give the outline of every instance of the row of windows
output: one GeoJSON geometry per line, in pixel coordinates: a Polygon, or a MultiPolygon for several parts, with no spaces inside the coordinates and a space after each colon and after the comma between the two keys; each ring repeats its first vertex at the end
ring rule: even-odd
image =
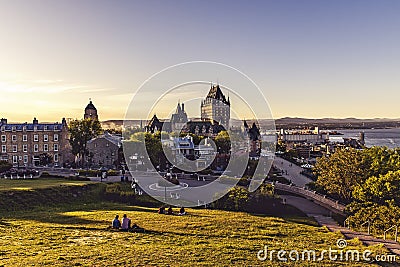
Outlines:
{"type": "MultiPolygon", "coordinates": [[[[16,132],[17,131],[17,127],[16,126],[12,126],[11,130],[12,132],[16,132]]],[[[59,130],[59,126],[57,125],[56,124],[53,128],[54,131],[59,130]]],[[[26,132],[28,127],[24,126],[22,127],[22,131],[26,132]]],[[[45,125],[44,127],[44,131],[46,131],[50,130],[48,126],[45,125]]],[[[2,126],[1,129],[2,132],[5,132],[5,126],[2,126]]],[[[38,127],[36,126],[34,126],[33,130],[36,131],[38,130],[38,127]]]]}
{"type": "MultiPolygon", "coordinates": [[[[39,146],[38,144],[34,144],[33,147],[33,152],[39,152],[39,146]]],[[[1,150],[2,153],[7,153],[7,147],[6,145],[2,145],[1,150]]],[[[49,151],[49,145],[47,144],[43,144],[43,151],[49,151]]],[[[12,148],[12,152],[18,152],[18,147],[17,145],[13,145],[12,148]]],[[[27,145],[23,145],[22,147],[22,151],[24,152],[28,152],[28,147],[27,145]]],[[[59,149],[59,148],[58,144],[54,144],[53,147],[53,151],[58,151],[59,149]]]]}
{"type": "MultiPolygon", "coordinates": [[[[17,164],[19,160],[23,160],[23,164],[24,162],[25,164],[29,163],[28,161],[29,157],[28,155],[18,156],[17,157],[16,155],[12,157],[12,160],[13,164],[17,164]]],[[[59,155],[57,154],[56,153],[53,157],[54,162],[58,162],[59,160],[59,155]]],[[[33,159],[32,161],[39,160],[34,158],[33,159]]]]}
{"type": "MultiPolygon", "coordinates": [[[[43,140],[44,142],[48,142],[49,140],[49,135],[45,134],[47,135],[43,135],[43,140]]],[[[53,137],[53,141],[56,142],[60,139],[59,138],[58,134],[54,134],[53,137]]],[[[7,137],[6,135],[2,135],[1,138],[1,142],[5,142],[7,141],[7,137]]],[[[28,136],[26,135],[22,135],[22,141],[24,142],[28,141],[28,136]]],[[[33,141],[37,142],[38,140],[39,142],[39,135],[33,135],[33,141]]],[[[17,135],[12,135],[11,138],[12,141],[15,142],[17,141],[17,135]]]]}

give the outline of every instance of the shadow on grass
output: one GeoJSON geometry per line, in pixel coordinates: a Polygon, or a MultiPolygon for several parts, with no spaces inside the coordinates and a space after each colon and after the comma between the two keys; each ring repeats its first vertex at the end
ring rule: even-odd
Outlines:
{"type": "Polygon", "coordinates": [[[50,211],[32,211],[25,213],[20,212],[6,215],[8,216],[3,216],[3,219],[12,220],[18,220],[33,221],[41,223],[58,224],[65,225],[72,224],[76,224],[85,225],[92,224],[105,223],[102,221],[94,220],[82,218],[78,216],[73,216],[62,214],[63,211],[56,210],[58,211],[48,210],[50,211]]]}
{"type": "Polygon", "coordinates": [[[142,232],[138,232],[128,231],[118,230],[114,229],[109,226],[102,228],[96,227],[76,226],[54,226],[50,227],[53,229],[64,230],[71,230],[90,231],[94,231],[108,233],[119,233],[134,234],[134,233],[150,235],[165,235],[166,233],[154,230],[148,229],[143,229],[146,231],[142,232]]]}

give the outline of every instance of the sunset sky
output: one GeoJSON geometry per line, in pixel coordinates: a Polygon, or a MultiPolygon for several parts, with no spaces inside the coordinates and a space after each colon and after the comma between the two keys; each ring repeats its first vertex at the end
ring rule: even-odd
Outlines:
{"type": "MultiPolygon", "coordinates": [[[[79,118],[83,117],[83,109],[91,97],[99,112],[100,120],[122,119],[134,93],[145,80],[166,67],[187,61],[200,60],[220,62],[238,69],[250,77],[261,89],[269,103],[274,117],[299,117],[320,118],[325,117],[400,118],[400,1],[339,0],[335,1],[300,0],[286,1],[181,1],[68,0],[0,0],[0,90],[1,96],[0,117],[6,117],[10,121],[31,121],[34,116],[41,121],[60,121],[62,117],[79,118]]],[[[216,76],[209,81],[225,83],[216,76]]],[[[252,105],[259,105],[256,100],[252,105]]]]}

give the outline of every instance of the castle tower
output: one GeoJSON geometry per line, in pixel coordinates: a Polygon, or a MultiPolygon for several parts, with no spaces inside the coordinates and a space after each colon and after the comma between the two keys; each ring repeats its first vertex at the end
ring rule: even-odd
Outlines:
{"type": "Polygon", "coordinates": [[[90,100],[89,104],[86,106],[84,114],[84,119],[87,119],[98,120],[98,116],[96,107],[93,104],[91,100],[90,100]]]}
{"type": "Polygon", "coordinates": [[[188,121],[187,113],[185,112],[184,107],[184,103],[180,104],[179,101],[176,110],[177,111],[173,114],[172,114],[170,122],[171,124],[171,130],[174,131],[181,131],[181,130],[188,121]]]}
{"type": "Polygon", "coordinates": [[[221,89],[219,85],[211,85],[211,88],[206,98],[202,101],[201,106],[201,120],[211,120],[212,123],[216,122],[223,126],[227,130],[229,129],[230,113],[230,100],[226,98],[221,89]]]}

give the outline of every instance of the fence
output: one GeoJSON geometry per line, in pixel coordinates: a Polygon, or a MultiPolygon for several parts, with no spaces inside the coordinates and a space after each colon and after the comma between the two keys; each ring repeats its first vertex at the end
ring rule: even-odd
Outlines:
{"type": "Polygon", "coordinates": [[[292,185],[283,184],[275,182],[274,185],[274,189],[283,191],[299,195],[312,200],[318,204],[331,210],[340,214],[344,215],[345,205],[340,203],[338,201],[328,197],[328,196],[318,193],[319,192],[309,190],[305,188],[292,185]]]}

